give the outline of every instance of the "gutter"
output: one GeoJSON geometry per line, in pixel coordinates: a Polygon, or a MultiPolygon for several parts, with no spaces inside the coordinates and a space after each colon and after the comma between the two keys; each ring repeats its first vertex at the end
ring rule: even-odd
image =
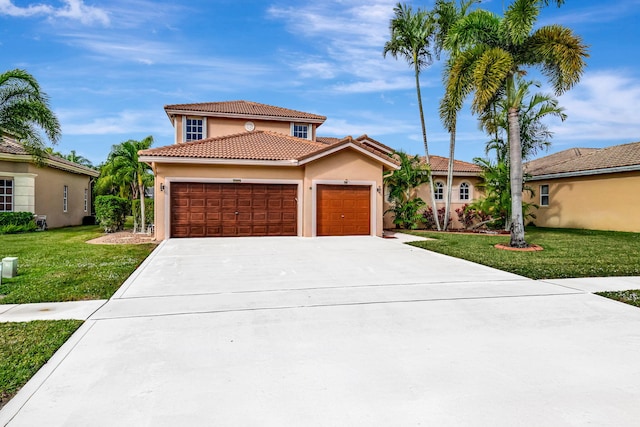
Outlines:
{"type": "Polygon", "coordinates": [[[581,171],[569,172],[565,172],[532,176],[527,179],[527,181],[535,181],[551,179],[565,178],[598,175],[614,173],[631,172],[640,171],[640,165],[632,165],[628,166],[624,166],[602,169],[596,169],[581,171]]]}

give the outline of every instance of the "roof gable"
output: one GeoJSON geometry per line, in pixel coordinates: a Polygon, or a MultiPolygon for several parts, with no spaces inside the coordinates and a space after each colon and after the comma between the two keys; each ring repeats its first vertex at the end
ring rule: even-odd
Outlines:
{"type": "Polygon", "coordinates": [[[240,100],[235,101],[231,101],[200,103],[165,105],[164,109],[169,117],[178,114],[199,114],[204,116],[219,117],[229,117],[255,119],[287,121],[302,121],[319,124],[323,123],[327,118],[323,116],[280,107],[248,101],[240,100]]]}
{"type": "MultiPolygon", "coordinates": [[[[471,163],[454,159],[454,168],[453,172],[458,174],[473,175],[481,175],[482,169],[478,165],[471,163]]],[[[430,169],[432,173],[437,175],[446,174],[448,171],[448,166],[449,158],[435,155],[430,155],[430,169]]],[[[423,155],[420,159],[422,163],[425,163],[425,158],[423,155]]]]}

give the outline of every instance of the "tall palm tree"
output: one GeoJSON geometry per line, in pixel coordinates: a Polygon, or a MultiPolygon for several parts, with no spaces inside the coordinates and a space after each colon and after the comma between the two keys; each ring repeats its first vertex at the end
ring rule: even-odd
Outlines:
{"type": "Polygon", "coordinates": [[[138,161],[138,151],[150,148],[153,142],[153,137],[149,136],[140,141],[132,140],[126,141],[113,147],[109,157],[109,161],[112,165],[111,170],[116,182],[127,183],[131,186],[132,199],[140,197],[141,223],[140,231],[143,232],[145,225],[145,205],[144,201],[145,185],[145,176],[149,176],[150,167],[145,163],[138,161]]]}
{"type": "MultiPolygon", "coordinates": [[[[442,51],[447,51],[451,59],[459,52],[453,50],[448,51],[445,44],[448,34],[453,25],[467,15],[472,5],[480,2],[480,0],[460,0],[459,8],[454,0],[437,0],[431,13],[436,24],[435,41],[434,47],[436,58],[440,57],[442,51]]],[[[457,120],[457,112],[454,111],[446,125],[450,136],[449,155],[447,177],[447,191],[445,201],[445,211],[443,229],[447,230],[451,209],[451,205],[456,136],[457,120]]],[[[441,116],[446,115],[446,111],[449,104],[446,95],[441,101],[440,108],[441,116]]]]}
{"type": "Polygon", "coordinates": [[[6,133],[16,137],[22,143],[26,150],[32,154],[37,161],[42,161],[45,143],[40,132],[41,130],[53,144],[57,143],[61,134],[60,124],[49,106],[48,96],[42,91],[36,79],[25,70],[15,69],[0,74],[0,133],[6,133]]]}
{"type": "MultiPolygon", "coordinates": [[[[519,113],[520,135],[523,162],[540,150],[548,148],[551,144],[550,140],[553,134],[542,120],[546,117],[553,116],[563,121],[566,119],[565,109],[559,106],[556,98],[550,94],[537,93],[531,96],[529,94],[529,86],[539,86],[538,82],[518,80],[517,83],[525,92],[525,99],[519,113]]],[[[499,99],[491,108],[480,115],[481,128],[488,134],[494,136],[486,145],[486,153],[494,149],[498,162],[509,163],[509,145],[505,137],[508,132],[508,104],[505,99],[499,99]]]]}
{"type": "MultiPolygon", "coordinates": [[[[383,56],[390,54],[396,59],[400,57],[404,58],[414,70],[415,79],[425,156],[426,164],[430,166],[430,160],[420,85],[420,72],[433,62],[432,45],[435,29],[434,22],[426,11],[419,9],[414,12],[410,6],[398,3],[394,9],[395,16],[390,20],[390,40],[385,43],[383,51],[383,56]]],[[[431,175],[429,175],[429,185],[431,197],[432,210],[437,211],[434,189],[431,175]]],[[[438,219],[436,218],[437,230],[441,229],[438,219]]]]}
{"type": "MultiPolygon", "coordinates": [[[[505,97],[507,104],[510,178],[512,201],[512,221],[510,246],[515,247],[528,247],[524,237],[524,221],[522,213],[522,184],[523,180],[521,139],[519,114],[526,92],[517,83],[517,77],[526,74],[527,67],[538,67],[551,83],[557,96],[563,93],[578,83],[585,67],[585,59],[588,55],[587,50],[580,37],[567,28],[559,25],[551,25],[532,30],[542,8],[552,0],[514,0],[502,18],[485,10],[475,10],[452,27],[445,43],[448,48],[461,50],[447,67],[446,95],[451,111],[459,111],[465,98],[473,92],[472,111],[478,115],[488,110],[498,99],[505,97]]],[[[562,0],[555,0],[558,5],[563,4],[562,0]]]]}

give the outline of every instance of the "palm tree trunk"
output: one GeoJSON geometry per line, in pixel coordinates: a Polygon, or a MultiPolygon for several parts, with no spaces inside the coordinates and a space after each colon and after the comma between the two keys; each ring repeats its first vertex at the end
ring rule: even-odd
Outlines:
{"type": "Polygon", "coordinates": [[[140,197],[140,211],[141,215],[140,224],[140,232],[142,233],[146,232],[145,231],[146,222],[145,211],[144,186],[142,182],[142,177],[138,173],[138,190],[140,197]]]}
{"type": "MultiPolygon", "coordinates": [[[[422,131],[425,154],[425,159],[426,163],[430,168],[430,160],[427,139],[426,127],[424,117],[420,86],[419,77],[419,68],[417,62],[417,58],[414,58],[415,74],[416,85],[418,102],[422,131]]],[[[438,217],[438,211],[435,198],[433,181],[431,172],[429,173],[428,184],[429,185],[431,202],[434,216],[434,220],[438,231],[441,231],[441,229],[438,217]]]]}
{"type": "Polygon", "coordinates": [[[522,153],[520,136],[519,115],[518,109],[511,107],[508,111],[509,142],[510,168],[511,209],[511,232],[510,247],[523,248],[528,246],[525,240],[523,212],[522,209],[523,175],[522,162],[522,153]]]}
{"type": "Polygon", "coordinates": [[[454,162],[455,148],[456,132],[456,120],[454,117],[453,123],[450,130],[450,145],[448,166],[447,175],[447,194],[445,204],[445,214],[444,221],[443,230],[447,231],[449,224],[449,217],[451,209],[452,187],[453,176],[454,162]]]}

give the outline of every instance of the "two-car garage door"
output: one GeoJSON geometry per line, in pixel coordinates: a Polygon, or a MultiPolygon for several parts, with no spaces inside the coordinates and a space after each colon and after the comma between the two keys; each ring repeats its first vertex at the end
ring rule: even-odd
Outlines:
{"type": "Polygon", "coordinates": [[[245,236],[297,236],[297,184],[259,184],[205,183],[173,182],[170,189],[171,211],[171,237],[222,237],[245,236]]]}
{"type": "MultiPolygon", "coordinates": [[[[171,237],[222,237],[245,236],[298,236],[298,186],[294,184],[207,183],[185,182],[172,182],[170,189],[170,211],[171,237]]],[[[320,236],[339,235],[369,235],[371,214],[370,209],[371,186],[351,185],[317,185],[316,235],[320,236]]]]}

